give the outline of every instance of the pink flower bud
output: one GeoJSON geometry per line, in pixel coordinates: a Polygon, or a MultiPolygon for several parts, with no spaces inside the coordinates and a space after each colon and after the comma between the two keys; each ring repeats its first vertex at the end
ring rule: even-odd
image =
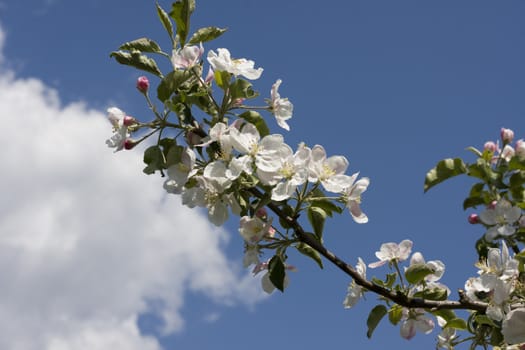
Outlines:
{"type": "Polygon", "coordinates": [[[137,141],[127,138],[124,142],[124,149],[129,150],[130,150],[135,147],[138,143],[137,141]]]}
{"type": "Polygon", "coordinates": [[[502,141],[506,144],[512,142],[512,141],[514,137],[514,133],[511,129],[501,128],[501,132],[500,133],[502,141]]]}
{"type": "Polygon", "coordinates": [[[146,93],[148,91],[149,85],[149,81],[147,77],[146,76],[142,76],[137,79],[137,83],[136,86],[138,90],[142,93],[146,93]]]}
{"type": "Polygon", "coordinates": [[[480,221],[478,214],[473,213],[468,216],[468,222],[471,224],[478,224],[480,221]]]}
{"type": "Polygon", "coordinates": [[[487,207],[489,209],[494,209],[496,206],[498,202],[495,200],[491,202],[487,207]]]}
{"type": "Polygon", "coordinates": [[[130,116],[125,116],[123,119],[123,125],[126,126],[130,126],[134,124],[136,124],[136,119],[130,116]]]}
{"type": "Polygon", "coordinates": [[[266,208],[262,207],[263,208],[259,208],[256,212],[255,214],[257,218],[265,219],[267,216],[267,212],[266,208]]]}
{"type": "Polygon", "coordinates": [[[515,154],[519,157],[520,160],[524,160],[525,158],[525,141],[522,139],[521,139],[516,142],[515,150],[515,154]]]}
{"type": "Polygon", "coordinates": [[[489,151],[493,153],[497,151],[498,148],[496,143],[492,141],[487,141],[484,145],[484,149],[485,151],[489,151]]]}

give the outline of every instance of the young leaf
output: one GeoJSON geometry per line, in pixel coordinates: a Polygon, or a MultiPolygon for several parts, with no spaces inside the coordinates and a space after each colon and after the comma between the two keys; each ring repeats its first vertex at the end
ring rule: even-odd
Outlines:
{"type": "Polygon", "coordinates": [[[323,265],[320,254],[314,249],[308,245],[302,242],[296,245],[296,249],[301,253],[311,258],[318,264],[321,269],[323,269],[323,265]]]}
{"type": "Polygon", "coordinates": [[[381,320],[387,313],[387,308],[383,305],[376,305],[371,311],[368,317],[367,322],[367,326],[368,328],[367,333],[367,337],[370,339],[375,329],[381,320]]]}
{"type": "Polygon", "coordinates": [[[431,267],[425,264],[421,263],[416,263],[418,264],[413,264],[408,267],[405,272],[405,276],[408,282],[412,284],[416,284],[422,281],[425,277],[434,272],[436,272],[431,267]]]}
{"type": "Polygon", "coordinates": [[[176,24],[176,30],[177,34],[181,47],[184,47],[189,32],[190,24],[190,17],[195,9],[195,0],[178,0],[172,4],[172,9],[169,16],[175,20],[176,24]]]}
{"type": "Polygon", "coordinates": [[[444,181],[445,180],[458,175],[466,173],[467,169],[465,163],[459,158],[452,159],[450,158],[441,161],[432,169],[426,174],[424,189],[425,192],[434,186],[444,181]]]}
{"type": "Polygon", "coordinates": [[[327,215],[326,213],[322,208],[310,206],[307,211],[307,216],[316,236],[320,239],[322,238],[325,220],[327,215]]]}
{"type": "Polygon", "coordinates": [[[142,52],[160,53],[162,51],[159,45],[154,41],[148,38],[141,38],[122,44],[119,48],[119,50],[124,50],[131,51],[136,50],[142,52]]]}
{"type": "Polygon", "coordinates": [[[161,21],[163,26],[166,30],[172,41],[173,41],[174,32],[173,31],[173,26],[171,21],[168,15],[162,7],[157,3],[156,2],[157,11],[159,18],[161,21]]]}
{"type": "Polygon", "coordinates": [[[466,321],[460,318],[453,318],[447,322],[445,327],[448,328],[452,328],[462,330],[466,330],[467,328],[467,326],[466,321]]]}
{"type": "Polygon", "coordinates": [[[223,34],[227,30],[226,28],[210,27],[204,27],[206,28],[201,28],[194,33],[188,42],[188,44],[192,45],[213,40],[217,38],[223,34]]]}
{"type": "Polygon", "coordinates": [[[256,97],[258,95],[252,88],[252,84],[247,81],[243,79],[235,79],[233,83],[230,86],[230,92],[232,99],[236,99],[240,98],[249,99],[256,97]]]}
{"type": "Polygon", "coordinates": [[[169,99],[172,94],[175,93],[178,88],[185,82],[192,77],[191,72],[184,70],[176,70],[167,74],[162,80],[157,89],[157,95],[159,100],[164,102],[169,99]]]}
{"type": "Polygon", "coordinates": [[[120,64],[127,65],[131,66],[136,68],[153,74],[157,76],[162,78],[162,74],[154,60],[142,54],[138,51],[127,52],[121,51],[115,51],[110,54],[110,57],[114,57],[120,64]]]}
{"type": "Polygon", "coordinates": [[[389,320],[393,325],[397,325],[401,319],[403,315],[402,310],[403,312],[403,307],[397,304],[396,304],[392,306],[388,314],[389,320]]]}
{"type": "Polygon", "coordinates": [[[282,292],[284,291],[285,266],[280,256],[276,255],[270,259],[268,267],[270,280],[275,287],[282,292]]]}
{"type": "Polygon", "coordinates": [[[160,147],[156,145],[150,147],[145,150],[143,160],[147,165],[142,171],[148,175],[153,173],[158,170],[162,170],[165,164],[164,157],[163,153],[160,147]]]}
{"type": "Polygon", "coordinates": [[[238,117],[247,121],[252,124],[254,124],[258,131],[261,137],[261,138],[269,134],[269,128],[268,128],[264,119],[258,112],[252,111],[247,111],[238,116],[238,117]]]}

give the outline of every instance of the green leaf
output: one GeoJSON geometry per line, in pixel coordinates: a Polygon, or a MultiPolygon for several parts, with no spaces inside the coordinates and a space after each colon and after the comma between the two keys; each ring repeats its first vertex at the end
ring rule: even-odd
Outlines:
{"type": "Polygon", "coordinates": [[[275,287],[282,292],[284,291],[285,266],[280,256],[276,255],[271,258],[268,266],[269,272],[269,276],[270,280],[275,287]]]}
{"type": "Polygon", "coordinates": [[[431,311],[431,312],[433,315],[442,317],[444,320],[448,322],[449,321],[456,318],[456,315],[454,311],[452,310],[444,309],[439,310],[431,311]]]}
{"type": "Polygon", "coordinates": [[[519,157],[515,156],[516,157],[512,157],[509,163],[509,170],[525,170],[525,159],[520,159],[519,157]]]}
{"type": "Polygon", "coordinates": [[[232,74],[225,71],[215,71],[214,74],[214,78],[216,83],[221,89],[226,90],[228,89],[230,80],[231,80],[232,74]]]}
{"type": "Polygon", "coordinates": [[[171,147],[170,147],[166,155],[166,165],[165,163],[166,168],[170,167],[171,165],[178,164],[182,162],[182,157],[184,150],[184,146],[175,145],[171,147]]]}
{"type": "Polygon", "coordinates": [[[204,27],[206,28],[201,28],[194,33],[188,42],[188,44],[192,45],[210,41],[215,39],[222,35],[227,30],[226,28],[210,27],[204,27]]]}
{"type": "Polygon", "coordinates": [[[121,51],[115,51],[110,54],[110,57],[114,57],[118,63],[125,65],[131,66],[136,68],[153,74],[157,76],[162,78],[162,74],[154,60],[142,54],[138,51],[127,52],[121,51]]]}
{"type": "Polygon", "coordinates": [[[463,209],[465,210],[469,208],[476,207],[479,205],[481,205],[485,204],[485,202],[484,198],[480,196],[475,196],[477,197],[469,197],[464,200],[463,205],[463,209]]]}
{"type": "Polygon", "coordinates": [[[161,149],[158,145],[155,145],[150,147],[145,150],[143,160],[147,165],[142,171],[148,175],[153,173],[158,170],[161,170],[165,168],[165,162],[163,153],[161,149]]]}
{"type": "Polygon", "coordinates": [[[396,304],[392,306],[388,314],[389,320],[393,325],[397,325],[400,321],[403,315],[402,313],[403,309],[403,307],[397,304],[396,304]]]}
{"type": "Polygon", "coordinates": [[[446,300],[448,296],[448,293],[446,289],[440,288],[434,288],[430,289],[425,289],[425,290],[414,293],[414,297],[428,300],[441,301],[446,300]]]}
{"type": "Polygon", "coordinates": [[[340,214],[342,213],[344,209],[337,205],[332,202],[331,200],[327,199],[314,199],[313,201],[312,199],[310,206],[313,207],[318,207],[324,210],[324,211],[329,217],[333,217],[333,212],[336,212],[340,214]]]}
{"type": "Polygon", "coordinates": [[[434,186],[450,178],[468,172],[465,163],[459,158],[454,159],[450,158],[449,159],[445,159],[437,163],[436,167],[435,167],[428,172],[425,179],[424,190],[425,192],[434,186]]]}
{"type": "Polygon", "coordinates": [[[445,328],[452,328],[462,330],[466,330],[467,328],[467,326],[466,321],[460,318],[454,318],[448,321],[447,322],[445,328]]]}
{"type": "Polygon", "coordinates": [[[195,9],[195,0],[180,0],[173,3],[171,13],[170,11],[169,16],[175,20],[176,24],[176,30],[177,34],[181,47],[184,47],[189,31],[190,25],[190,17],[195,9]]]}
{"type": "Polygon", "coordinates": [[[322,208],[310,206],[307,211],[307,216],[316,236],[317,236],[319,240],[321,240],[323,235],[324,225],[327,215],[325,211],[322,208]]]}
{"type": "Polygon", "coordinates": [[[254,98],[259,95],[252,89],[252,84],[249,82],[243,79],[235,79],[233,83],[230,86],[230,94],[233,100],[234,99],[242,98],[249,99],[254,98]]]}
{"type": "Polygon", "coordinates": [[[164,102],[164,101],[168,100],[173,93],[176,93],[180,86],[187,81],[193,77],[190,71],[184,70],[176,70],[167,74],[162,80],[158,86],[157,91],[157,95],[159,100],[164,102]]]}
{"type": "Polygon", "coordinates": [[[240,117],[239,118],[243,119],[252,124],[256,127],[259,133],[261,138],[268,135],[269,133],[269,128],[268,128],[264,119],[258,112],[254,111],[247,111],[238,116],[240,117]]]}
{"type": "Polygon", "coordinates": [[[301,253],[309,257],[315,261],[319,266],[322,270],[323,269],[323,265],[321,257],[319,253],[314,249],[310,246],[302,242],[296,245],[296,249],[301,253]]]}
{"type": "Polygon", "coordinates": [[[378,305],[373,308],[368,316],[367,321],[367,326],[368,328],[367,333],[367,337],[370,339],[375,329],[382,319],[387,313],[387,308],[383,305],[378,305]]]}
{"type": "Polygon", "coordinates": [[[405,272],[405,276],[408,282],[412,284],[417,284],[424,280],[425,277],[435,272],[433,268],[426,264],[420,263],[416,263],[418,264],[413,264],[408,267],[405,272]]]}
{"type": "Polygon", "coordinates": [[[131,51],[136,50],[142,52],[160,53],[162,51],[159,45],[154,41],[148,38],[140,38],[135,40],[125,43],[119,47],[119,50],[124,50],[131,51]]]}
{"type": "Polygon", "coordinates": [[[484,156],[482,155],[484,154],[475,148],[471,146],[469,147],[466,148],[468,149],[465,149],[475,154],[476,156],[480,157],[484,156]]]}
{"type": "Polygon", "coordinates": [[[171,39],[173,40],[174,33],[173,30],[173,26],[171,21],[168,15],[162,7],[157,3],[156,2],[157,13],[160,20],[163,26],[166,30],[171,39]]]}

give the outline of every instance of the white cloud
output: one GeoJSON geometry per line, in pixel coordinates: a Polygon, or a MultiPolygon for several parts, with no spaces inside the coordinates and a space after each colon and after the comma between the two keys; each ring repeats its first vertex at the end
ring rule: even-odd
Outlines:
{"type": "MultiPolygon", "coordinates": [[[[80,103],[62,106],[57,93],[36,79],[20,79],[5,70],[0,77],[0,113],[2,120],[0,143],[1,180],[0,223],[0,349],[27,350],[89,350],[124,349],[156,350],[160,348],[156,339],[142,335],[137,326],[138,315],[143,312],[158,312],[166,321],[165,332],[181,330],[185,323],[180,312],[187,291],[201,293],[220,303],[253,303],[261,297],[258,283],[225,257],[222,248],[229,237],[226,233],[211,226],[199,213],[181,206],[177,196],[165,197],[161,178],[143,175],[140,152],[120,152],[115,154],[103,143],[112,133],[104,114],[80,103]],[[149,304],[162,305],[153,310],[147,308],[149,304]],[[160,303],[147,303],[155,299],[160,303]]],[[[0,29],[0,49],[4,37],[0,29]]]]}

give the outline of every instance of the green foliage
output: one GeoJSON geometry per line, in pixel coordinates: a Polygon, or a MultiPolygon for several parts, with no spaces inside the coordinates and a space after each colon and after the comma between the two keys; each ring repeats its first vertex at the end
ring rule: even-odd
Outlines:
{"type": "Polygon", "coordinates": [[[324,226],[327,214],[322,208],[315,206],[311,206],[307,210],[307,217],[309,221],[318,240],[322,241],[324,226]]]}
{"type": "Polygon", "coordinates": [[[163,26],[167,32],[170,37],[171,40],[173,41],[174,34],[173,27],[172,23],[168,15],[162,7],[157,3],[156,2],[157,13],[160,20],[163,26]]]}
{"type": "Polygon", "coordinates": [[[252,84],[244,79],[235,79],[229,88],[231,97],[234,100],[241,98],[244,99],[251,99],[256,97],[259,95],[252,88],[252,84]]]}
{"type": "Polygon", "coordinates": [[[189,33],[190,25],[190,17],[195,9],[195,0],[178,0],[172,4],[172,9],[169,15],[176,23],[176,31],[178,40],[180,43],[181,47],[185,47],[186,40],[189,33]]]}
{"type": "Polygon", "coordinates": [[[445,328],[452,328],[460,330],[467,330],[467,325],[466,321],[460,318],[455,318],[448,320],[445,326],[445,328]]]}
{"type": "Polygon", "coordinates": [[[270,260],[268,265],[269,275],[270,280],[275,287],[282,292],[284,292],[285,267],[284,263],[279,255],[274,255],[270,260]]]}
{"type": "Polygon", "coordinates": [[[374,331],[384,316],[388,313],[387,308],[383,305],[376,305],[371,311],[367,319],[367,326],[368,328],[367,333],[367,337],[370,339],[374,331]]]}
{"type": "Polygon", "coordinates": [[[217,38],[226,32],[227,28],[209,27],[204,27],[206,28],[201,28],[194,33],[188,42],[188,44],[192,45],[201,43],[213,40],[217,38]]]}
{"type": "Polygon", "coordinates": [[[450,159],[445,159],[437,163],[437,165],[426,174],[424,188],[425,192],[436,185],[450,178],[461,174],[465,174],[467,170],[465,163],[459,158],[453,158],[455,159],[448,158],[450,159]]]}
{"type": "Polygon", "coordinates": [[[192,73],[187,70],[174,70],[166,75],[161,81],[157,89],[157,95],[159,100],[164,102],[169,99],[172,94],[176,93],[181,86],[183,84],[193,77],[192,73]]]}
{"type": "Polygon", "coordinates": [[[418,284],[423,281],[425,277],[436,271],[426,264],[420,263],[416,263],[418,264],[413,264],[408,267],[405,272],[405,276],[407,281],[412,284],[418,284]]]}
{"type": "Polygon", "coordinates": [[[134,50],[142,52],[158,53],[162,53],[160,46],[154,41],[148,38],[141,38],[122,44],[119,48],[119,50],[134,51],[134,50]]]}
{"type": "Polygon", "coordinates": [[[157,144],[146,149],[144,153],[143,160],[147,165],[143,170],[143,172],[149,175],[154,173],[155,171],[164,169],[165,165],[165,161],[164,156],[162,150],[157,144]]]}
{"type": "Polygon", "coordinates": [[[304,255],[309,257],[317,263],[321,269],[323,269],[323,265],[321,257],[319,253],[314,249],[308,245],[304,243],[301,242],[296,245],[296,249],[301,253],[304,255]]]}
{"type": "Polygon", "coordinates": [[[250,110],[245,112],[244,112],[238,116],[241,119],[243,119],[252,124],[256,127],[259,133],[261,138],[267,135],[269,135],[269,129],[264,119],[259,113],[255,111],[250,110]]]}
{"type": "Polygon", "coordinates": [[[403,307],[397,304],[393,305],[388,313],[389,320],[393,325],[397,325],[400,321],[403,315],[403,307]]]}
{"type": "Polygon", "coordinates": [[[114,57],[118,63],[125,65],[131,66],[137,69],[142,70],[155,75],[162,78],[162,74],[154,60],[140,53],[140,51],[134,50],[130,52],[120,51],[115,51],[110,54],[110,57],[114,57]]]}

